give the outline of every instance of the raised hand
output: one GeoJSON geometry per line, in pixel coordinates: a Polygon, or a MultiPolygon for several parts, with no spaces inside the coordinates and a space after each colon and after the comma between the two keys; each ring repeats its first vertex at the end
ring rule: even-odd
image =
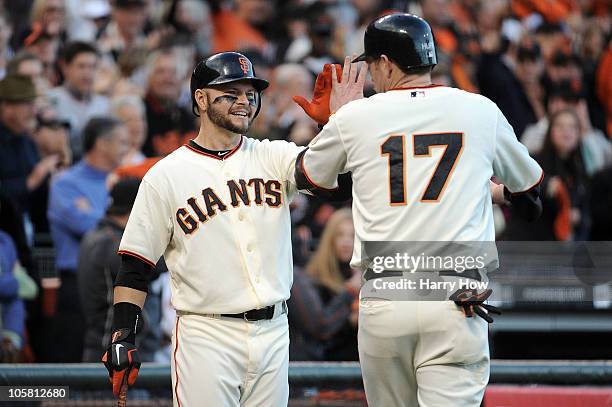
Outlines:
{"type": "Polygon", "coordinates": [[[351,101],[363,98],[363,90],[367,74],[368,67],[366,63],[351,63],[351,57],[346,56],[341,76],[336,74],[336,70],[332,70],[332,88],[330,100],[330,108],[332,115],[341,107],[351,101]]]}
{"type": "MultiPolygon", "coordinates": [[[[310,117],[318,123],[318,124],[323,125],[327,123],[331,114],[330,109],[330,100],[332,89],[332,64],[325,64],[322,72],[318,74],[316,81],[312,99],[309,103],[303,96],[294,96],[293,99],[306,113],[310,117]]],[[[340,79],[342,74],[339,65],[334,65],[336,74],[340,79]]]]}

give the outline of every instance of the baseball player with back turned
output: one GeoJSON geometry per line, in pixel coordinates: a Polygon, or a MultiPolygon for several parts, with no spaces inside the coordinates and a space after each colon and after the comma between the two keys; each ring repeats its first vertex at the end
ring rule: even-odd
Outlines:
{"type": "MultiPolygon", "coordinates": [[[[261,93],[269,83],[255,76],[251,62],[238,52],[224,52],[206,58],[195,67],[190,81],[194,113],[200,116],[200,130],[196,138],[163,159],[150,169],[143,179],[119,248],[123,263],[115,283],[112,342],[103,358],[111,378],[114,393],[118,395],[136,380],[140,364],[134,342],[146,294],[148,273],[163,254],[170,273],[172,303],[178,314],[172,340],[173,352],[171,365],[174,406],[286,406],[288,401],[288,331],[286,302],[292,282],[292,261],[289,204],[295,191],[294,168],[297,155],[303,148],[284,141],[259,141],[245,136],[260,107],[261,93]]],[[[321,190],[321,197],[335,197],[321,190]]]]}
{"type": "MultiPolygon", "coordinates": [[[[377,95],[363,99],[363,67],[358,75],[356,65],[346,61],[340,82],[334,69],[329,108],[334,114],[296,163],[297,188],[335,188],[337,173],[352,172],[355,236],[352,266],[359,266],[361,243],[367,241],[491,241],[495,240],[489,180],[494,175],[506,185],[493,189],[496,195],[501,188],[513,208],[526,218],[536,218],[542,212],[537,189],[543,175],[542,170],[518,141],[509,123],[495,104],[483,96],[432,84],[430,73],[436,62],[434,39],[429,24],[419,16],[397,13],[378,18],[368,26],[364,37],[365,53],[354,60],[367,62],[377,95]]],[[[453,301],[376,301],[362,297],[360,301],[359,332],[359,354],[368,404],[373,407],[443,407],[480,406],[489,376],[489,360],[487,326],[492,308],[483,302],[490,293],[477,294],[467,291],[451,297],[453,301]]],[[[307,114],[316,119],[311,106],[305,106],[307,114]]]]}

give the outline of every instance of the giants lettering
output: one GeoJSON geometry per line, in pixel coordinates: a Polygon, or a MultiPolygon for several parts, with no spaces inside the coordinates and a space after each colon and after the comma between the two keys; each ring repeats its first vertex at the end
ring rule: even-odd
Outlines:
{"type": "MultiPolygon", "coordinates": [[[[260,178],[254,178],[249,180],[228,180],[227,184],[231,207],[236,208],[242,205],[249,206],[253,203],[258,206],[266,205],[272,208],[278,208],[282,206],[282,183],[276,180],[264,180],[260,178]]],[[[187,201],[187,207],[182,207],[177,210],[176,215],[176,219],[180,227],[185,234],[191,234],[197,230],[200,223],[203,224],[221,212],[227,211],[228,207],[217,193],[209,187],[202,190],[200,196],[196,197],[190,197],[187,201]]]]}

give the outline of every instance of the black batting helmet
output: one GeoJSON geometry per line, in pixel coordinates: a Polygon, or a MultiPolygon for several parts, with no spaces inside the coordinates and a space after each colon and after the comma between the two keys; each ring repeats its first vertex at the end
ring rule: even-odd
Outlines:
{"type": "Polygon", "coordinates": [[[407,69],[433,66],[437,65],[437,59],[433,34],[430,25],[422,18],[415,15],[403,13],[394,13],[378,18],[368,25],[364,38],[364,46],[365,52],[352,62],[365,61],[369,58],[375,59],[384,54],[403,69],[407,69]]]}
{"type": "Polygon", "coordinates": [[[248,58],[237,52],[223,52],[215,54],[204,59],[197,64],[192,73],[190,85],[192,100],[192,108],[195,115],[199,116],[197,109],[197,103],[195,99],[195,90],[213,85],[217,85],[244,80],[249,80],[259,93],[255,117],[258,113],[260,108],[260,93],[269,86],[268,81],[256,77],[252,63],[248,58]]]}

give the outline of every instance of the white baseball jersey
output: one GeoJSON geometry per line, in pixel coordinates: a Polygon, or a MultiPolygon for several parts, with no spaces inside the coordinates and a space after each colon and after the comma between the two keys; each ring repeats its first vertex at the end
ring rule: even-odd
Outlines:
{"type": "Polygon", "coordinates": [[[321,187],[335,188],[338,173],[352,171],[353,185],[353,212],[356,238],[352,266],[359,267],[361,241],[495,241],[489,180],[494,175],[513,192],[525,191],[537,184],[543,175],[541,168],[517,139],[511,126],[496,105],[485,97],[453,88],[432,85],[422,87],[393,90],[349,103],[340,109],[312,142],[304,158],[304,168],[312,182],[321,187]]]}
{"type": "Polygon", "coordinates": [[[292,281],[291,227],[289,205],[295,191],[294,170],[296,156],[304,148],[282,141],[263,141],[242,137],[238,146],[221,157],[211,155],[189,145],[180,148],[156,164],[144,177],[120,245],[119,252],[133,255],[152,265],[163,255],[171,274],[172,304],[177,311],[208,314],[237,313],[270,305],[288,298],[292,281]]]}

